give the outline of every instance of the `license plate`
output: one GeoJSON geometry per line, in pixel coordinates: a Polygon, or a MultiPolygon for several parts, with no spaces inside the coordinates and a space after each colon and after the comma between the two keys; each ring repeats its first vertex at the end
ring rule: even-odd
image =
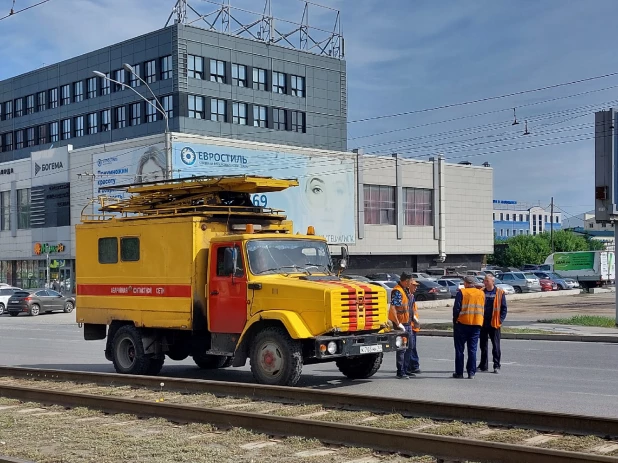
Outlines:
{"type": "Polygon", "coordinates": [[[361,354],[370,353],[375,353],[382,352],[383,350],[382,345],[371,345],[367,346],[361,346],[360,348],[360,352],[361,354]]]}

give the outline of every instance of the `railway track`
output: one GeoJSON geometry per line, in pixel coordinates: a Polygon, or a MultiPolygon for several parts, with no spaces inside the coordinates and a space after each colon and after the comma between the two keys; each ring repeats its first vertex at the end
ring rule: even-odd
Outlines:
{"type": "MultiPolygon", "coordinates": [[[[221,427],[238,427],[272,435],[299,436],[318,439],[324,442],[413,455],[423,454],[451,460],[551,463],[556,462],[618,462],[618,458],[603,453],[618,453],[618,442],[606,439],[618,436],[618,420],[590,417],[484,407],[466,406],[346,394],[328,391],[172,378],[127,376],[123,375],[7,367],[0,367],[0,397],[71,407],[86,407],[110,413],[132,414],[142,417],[159,417],[175,422],[209,423],[221,427]],[[563,433],[599,437],[580,452],[538,447],[560,439],[563,433]],[[491,442],[491,436],[506,433],[514,426],[532,430],[549,432],[553,434],[525,434],[518,443],[491,442]],[[449,425],[440,420],[455,420],[474,424],[461,425],[460,438],[441,434],[440,428],[449,425]],[[386,429],[390,424],[383,417],[394,412],[403,415],[395,427],[406,429],[386,429]],[[100,394],[82,393],[87,384],[114,388],[100,394]],[[332,418],[342,409],[346,410],[345,423],[332,418]],[[48,384],[42,388],[30,380],[57,382],[58,387],[48,384]],[[162,402],[152,398],[166,395],[170,398],[162,402]],[[201,394],[208,394],[210,398],[201,400],[201,394]],[[188,404],[183,401],[192,400],[197,403],[188,404]],[[319,407],[312,409],[308,403],[319,407]]],[[[96,387],[88,385],[89,392],[96,392],[96,387]]]]}

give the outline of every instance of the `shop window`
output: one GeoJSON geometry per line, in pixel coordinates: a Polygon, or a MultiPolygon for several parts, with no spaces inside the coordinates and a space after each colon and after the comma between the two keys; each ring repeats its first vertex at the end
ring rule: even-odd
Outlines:
{"type": "Polygon", "coordinates": [[[433,219],[432,190],[426,189],[408,188],[404,188],[404,199],[403,203],[405,214],[405,224],[412,226],[433,226],[433,219]]]}
{"type": "Polygon", "coordinates": [[[132,262],[139,261],[140,257],[140,243],[139,238],[135,237],[128,237],[124,238],[121,238],[121,260],[125,262],[132,262]]]}
{"type": "Polygon", "coordinates": [[[30,229],[30,207],[31,191],[28,187],[27,189],[23,189],[17,190],[17,207],[18,229],[30,229]]]}
{"type": "Polygon", "coordinates": [[[100,264],[112,264],[118,262],[118,240],[114,236],[109,238],[100,238],[98,242],[98,260],[100,264]]]}
{"type": "Polygon", "coordinates": [[[375,185],[364,185],[364,200],[365,224],[395,224],[395,188],[391,186],[375,185]]]}

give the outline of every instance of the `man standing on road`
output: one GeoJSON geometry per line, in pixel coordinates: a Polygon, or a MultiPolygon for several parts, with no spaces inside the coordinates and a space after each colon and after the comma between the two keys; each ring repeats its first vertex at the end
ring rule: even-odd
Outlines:
{"type": "Polygon", "coordinates": [[[480,345],[481,357],[478,370],[484,372],[488,371],[488,338],[491,339],[492,346],[493,368],[494,373],[499,373],[500,367],[501,351],[500,346],[501,326],[507,315],[507,304],[504,291],[495,286],[495,276],[488,274],[484,279],[485,306],[484,307],[484,319],[483,326],[480,333],[480,345]]]}
{"type": "Polygon", "coordinates": [[[413,294],[418,284],[408,272],[402,272],[399,283],[394,287],[391,293],[391,304],[389,314],[389,318],[395,327],[407,333],[408,337],[408,342],[406,350],[399,350],[396,355],[397,377],[401,379],[407,379],[411,376],[415,376],[415,373],[420,371],[418,355],[416,349],[416,333],[420,327],[418,323],[418,318],[416,304],[413,294]],[[412,331],[411,323],[415,323],[416,331],[412,331]]]}
{"type": "Polygon", "coordinates": [[[468,357],[466,365],[466,369],[468,374],[468,379],[473,379],[476,372],[476,354],[480,332],[483,323],[484,315],[485,296],[482,290],[477,288],[477,283],[474,277],[468,276],[464,278],[464,288],[457,293],[453,308],[453,321],[455,356],[455,372],[452,377],[460,379],[463,378],[464,358],[464,349],[467,344],[467,351],[468,357]]]}

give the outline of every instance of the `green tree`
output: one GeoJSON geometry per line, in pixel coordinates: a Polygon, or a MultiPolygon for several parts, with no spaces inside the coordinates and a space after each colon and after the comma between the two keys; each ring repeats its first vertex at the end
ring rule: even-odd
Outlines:
{"type": "MultiPolygon", "coordinates": [[[[568,252],[587,251],[591,249],[587,240],[582,236],[576,234],[568,230],[561,230],[554,232],[554,252],[568,252]]],[[[540,239],[546,241],[551,250],[550,233],[544,232],[536,236],[540,239]]]]}
{"type": "Polygon", "coordinates": [[[518,235],[507,240],[508,247],[505,251],[503,265],[515,267],[519,268],[525,264],[539,264],[544,263],[546,258],[550,253],[549,242],[540,238],[539,236],[525,235],[518,235]]]}

